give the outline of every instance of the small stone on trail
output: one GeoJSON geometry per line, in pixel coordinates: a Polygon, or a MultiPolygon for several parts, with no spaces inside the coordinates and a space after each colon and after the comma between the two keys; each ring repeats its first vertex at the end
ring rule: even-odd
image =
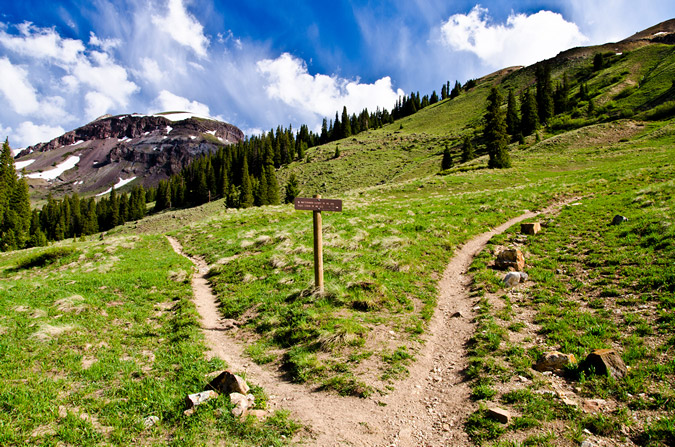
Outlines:
{"type": "Polygon", "coordinates": [[[243,378],[226,370],[215,378],[208,384],[207,389],[215,390],[223,394],[229,394],[234,392],[246,395],[250,389],[243,378]]]}
{"type": "Polygon", "coordinates": [[[521,233],[529,234],[532,235],[537,234],[540,230],[541,232],[541,223],[539,222],[535,222],[531,223],[521,223],[521,233]]]}
{"type": "Polygon", "coordinates": [[[463,314],[459,311],[456,312],[451,315],[451,318],[459,318],[463,317],[463,314]]]}
{"type": "Polygon", "coordinates": [[[509,411],[498,407],[494,407],[487,410],[487,417],[495,420],[503,424],[509,424],[511,416],[509,411]]]}
{"type": "Polygon", "coordinates": [[[186,406],[188,410],[193,409],[193,408],[210,400],[214,399],[218,397],[218,393],[212,390],[210,390],[188,395],[185,399],[186,406]]]}
{"type": "Polygon", "coordinates": [[[577,363],[576,359],[573,354],[566,354],[556,351],[551,351],[543,354],[543,357],[535,364],[533,368],[538,371],[543,372],[559,370],[568,365],[577,363]]]}
{"type": "Polygon", "coordinates": [[[232,414],[237,417],[244,416],[249,408],[253,406],[255,398],[252,394],[244,395],[240,393],[234,392],[229,395],[232,404],[236,406],[232,410],[232,414]]]}
{"type": "Polygon", "coordinates": [[[526,272],[509,272],[504,276],[503,282],[506,287],[513,287],[518,283],[526,281],[529,276],[526,272]]]}
{"type": "Polygon", "coordinates": [[[144,427],[147,428],[151,427],[155,425],[159,422],[159,418],[157,416],[151,415],[153,416],[148,416],[148,417],[144,419],[144,427]]]}
{"type": "Polygon", "coordinates": [[[626,366],[618,353],[612,349],[596,349],[589,354],[583,362],[582,365],[583,369],[587,370],[593,368],[597,374],[610,375],[614,378],[619,379],[625,377],[628,372],[626,366]]]}
{"type": "Polygon", "coordinates": [[[612,220],[611,225],[619,225],[625,222],[629,220],[624,216],[619,215],[615,215],[613,219],[612,220]]]}
{"type": "Polygon", "coordinates": [[[521,251],[517,249],[506,249],[499,253],[495,262],[495,267],[499,269],[506,270],[510,270],[519,271],[523,270],[525,264],[524,257],[521,251]]]}

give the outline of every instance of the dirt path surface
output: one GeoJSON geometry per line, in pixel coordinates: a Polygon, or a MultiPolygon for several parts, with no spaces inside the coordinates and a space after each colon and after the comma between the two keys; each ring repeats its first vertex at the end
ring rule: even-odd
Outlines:
{"type": "Polygon", "coordinates": [[[466,345],[474,330],[472,307],[475,305],[468,292],[471,279],[466,273],[474,257],[493,235],[501,233],[516,223],[536,215],[532,212],[527,212],[485,233],[474,238],[459,248],[447,267],[439,284],[438,306],[427,331],[426,342],[417,355],[408,377],[397,384],[396,390],[385,396],[375,396],[365,399],[339,396],[324,392],[316,392],[307,386],[290,383],[284,380],[280,371],[253,363],[244,353],[244,346],[237,342],[229,330],[230,324],[219,315],[217,303],[205,277],[208,267],[203,259],[187,256],[176,239],[167,237],[176,252],[191,259],[198,271],[192,282],[196,305],[202,319],[201,323],[210,351],[208,356],[217,356],[226,361],[234,372],[245,372],[249,382],[262,386],[269,396],[269,409],[288,409],[293,418],[306,425],[309,433],[303,443],[314,446],[471,446],[462,426],[463,421],[473,408],[468,384],[464,381],[462,372],[467,366],[466,345]]]}

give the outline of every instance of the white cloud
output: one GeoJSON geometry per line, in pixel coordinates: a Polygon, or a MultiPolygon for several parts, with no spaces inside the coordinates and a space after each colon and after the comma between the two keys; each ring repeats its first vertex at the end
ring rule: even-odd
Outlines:
{"type": "Polygon", "coordinates": [[[38,99],[38,93],[29,81],[28,77],[29,73],[21,67],[13,65],[8,58],[0,58],[0,79],[2,79],[2,83],[0,83],[0,90],[6,98],[12,110],[19,115],[28,116],[34,116],[49,119],[71,117],[64,111],[65,101],[61,96],[46,97],[41,100],[38,99]]]}
{"type": "Polygon", "coordinates": [[[29,81],[27,71],[20,67],[13,65],[7,57],[0,59],[0,79],[3,79],[0,83],[0,90],[5,96],[13,110],[20,115],[27,115],[35,112],[39,107],[35,90],[29,81]]]}
{"type": "Polygon", "coordinates": [[[182,0],[168,0],[168,14],[164,17],[152,15],[152,22],[162,31],[167,33],[177,42],[182,45],[191,48],[199,57],[206,57],[209,44],[209,39],[203,34],[203,27],[196,18],[187,11],[182,0]]]}
{"type": "Polygon", "coordinates": [[[27,22],[17,26],[21,36],[7,34],[4,30],[0,30],[0,44],[15,53],[37,59],[51,59],[54,63],[65,64],[74,63],[85,49],[83,43],[79,40],[63,38],[53,29],[49,28],[38,28],[27,22]]]}
{"type": "Polygon", "coordinates": [[[90,36],[89,45],[92,46],[97,46],[107,52],[113,49],[120,47],[121,43],[122,43],[120,39],[102,39],[97,36],[94,32],[90,32],[90,36]]]}
{"type": "Polygon", "coordinates": [[[145,57],[141,59],[141,74],[142,78],[153,84],[159,84],[166,76],[159,66],[158,62],[156,60],[149,58],[145,57]]]}
{"type": "Polygon", "coordinates": [[[210,116],[210,111],[208,106],[202,103],[195,101],[191,101],[188,99],[174,94],[166,90],[162,90],[154,103],[159,107],[161,112],[172,111],[185,111],[208,117],[210,116]]]}
{"type": "Polygon", "coordinates": [[[440,27],[441,39],[447,47],[455,51],[466,51],[474,53],[487,65],[494,68],[500,68],[512,65],[529,65],[541,60],[555,56],[559,52],[588,42],[588,38],[582,34],[576,24],[566,21],[560,14],[549,11],[540,11],[532,15],[518,14],[510,15],[505,24],[493,24],[488,14],[488,10],[477,5],[467,14],[454,14],[440,27]]]}
{"type": "Polygon", "coordinates": [[[65,130],[59,126],[37,125],[29,121],[25,121],[20,124],[15,132],[13,132],[14,146],[25,147],[33,145],[42,142],[47,142],[65,133],[65,130]]]}
{"type": "Polygon", "coordinates": [[[106,114],[114,105],[113,100],[108,96],[96,91],[90,91],[85,94],[84,98],[86,103],[85,112],[86,118],[90,120],[106,114]]]}
{"type": "Polygon", "coordinates": [[[114,63],[106,53],[92,52],[91,58],[97,65],[93,65],[90,60],[81,60],[74,68],[72,72],[74,76],[80,84],[95,90],[99,95],[107,97],[111,106],[127,107],[130,96],[138,90],[138,86],[127,78],[127,70],[121,66],[114,63]]]}
{"type": "Polygon", "coordinates": [[[258,70],[266,80],[265,90],[270,98],[277,99],[292,107],[312,112],[321,116],[330,117],[337,111],[341,112],[343,106],[347,107],[349,113],[357,113],[366,108],[373,110],[378,106],[388,108],[392,107],[399,96],[404,94],[402,90],[394,91],[389,77],[384,77],[371,84],[364,84],[333,76],[321,74],[312,75],[308,73],[306,64],[300,59],[294,57],[287,52],[275,59],[264,59],[257,63],[258,70]]]}

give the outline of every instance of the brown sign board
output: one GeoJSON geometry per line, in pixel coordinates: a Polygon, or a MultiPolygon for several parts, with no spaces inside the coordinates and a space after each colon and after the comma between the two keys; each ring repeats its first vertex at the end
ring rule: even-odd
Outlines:
{"type": "Polygon", "coordinates": [[[294,201],[294,206],[295,210],[325,211],[331,211],[342,212],[342,201],[338,199],[309,198],[304,198],[296,197],[294,201]]]}

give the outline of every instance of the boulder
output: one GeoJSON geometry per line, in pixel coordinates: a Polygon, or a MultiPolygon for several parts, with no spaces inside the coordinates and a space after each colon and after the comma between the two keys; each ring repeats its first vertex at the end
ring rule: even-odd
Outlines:
{"type": "Polygon", "coordinates": [[[613,219],[612,220],[611,225],[619,225],[629,220],[624,216],[619,215],[615,215],[613,219]]]}
{"type": "Polygon", "coordinates": [[[529,276],[526,272],[510,272],[506,274],[503,280],[505,287],[513,287],[519,283],[526,281],[529,276]]]}
{"type": "Polygon", "coordinates": [[[487,410],[487,417],[497,421],[503,424],[509,424],[511,416],[509,411],[498,407],[494,407],[487,410]]]}
{"type": "Polygon", "coordinates": [[[577,362],[573,354],[565,354],[558,351],[551,351],[543,354],[543,357],[532,367],[539,372],[560,370],[569,365],[576,364],[577,362]]]}
{"type": "Polygon", "coordinates": [[[208,390],[202,392],[188,395],[185,399],[186,406],[188,410],[189,410],[210,400],[214,399],[218,397],[218,393],[212,390],[208,390]]]}
{"type": "Polygon", "coordinates": [[[254,405],[255,398],[252,394],[244,395],[240,393],[234,392],[229,395],[231,401],[234,406],[232,413],[234,416],[241,417],[246,415],[248,409],[254,405]]]}
{"type": "Polygon", "coordinates": [[[618,353],[612,349],[596,349],[589,354],[583,362],[582,366],[584,370],[588,370],[593,369],[597,374],[610,375],[617,380],[624,377],[627,375],[628,371],[623,361],[618,353]]]}
{"type": "Polygon", "coordinates": [[[521,233],[532,235],[534,235],[541,231],[541,223],[539,222],[535,222],[531,223],[521,223],[521,233]]]}
{"type": "Polygon", "coordinates": [[[495,262],[495,267],[504,270],[508,270],[519,271],[523,270],[525,264],[524,257],[521,251],[517,249],[506,249],[499,253],[495,262]]]}
{"type": "Polygon", "coordinates": [[[223,394],[238,393],[246,395],[250,389],[244,379],[232,372],[225,370],[208,384],[207,389],[211,389],[219,392],[223,394]]]}

